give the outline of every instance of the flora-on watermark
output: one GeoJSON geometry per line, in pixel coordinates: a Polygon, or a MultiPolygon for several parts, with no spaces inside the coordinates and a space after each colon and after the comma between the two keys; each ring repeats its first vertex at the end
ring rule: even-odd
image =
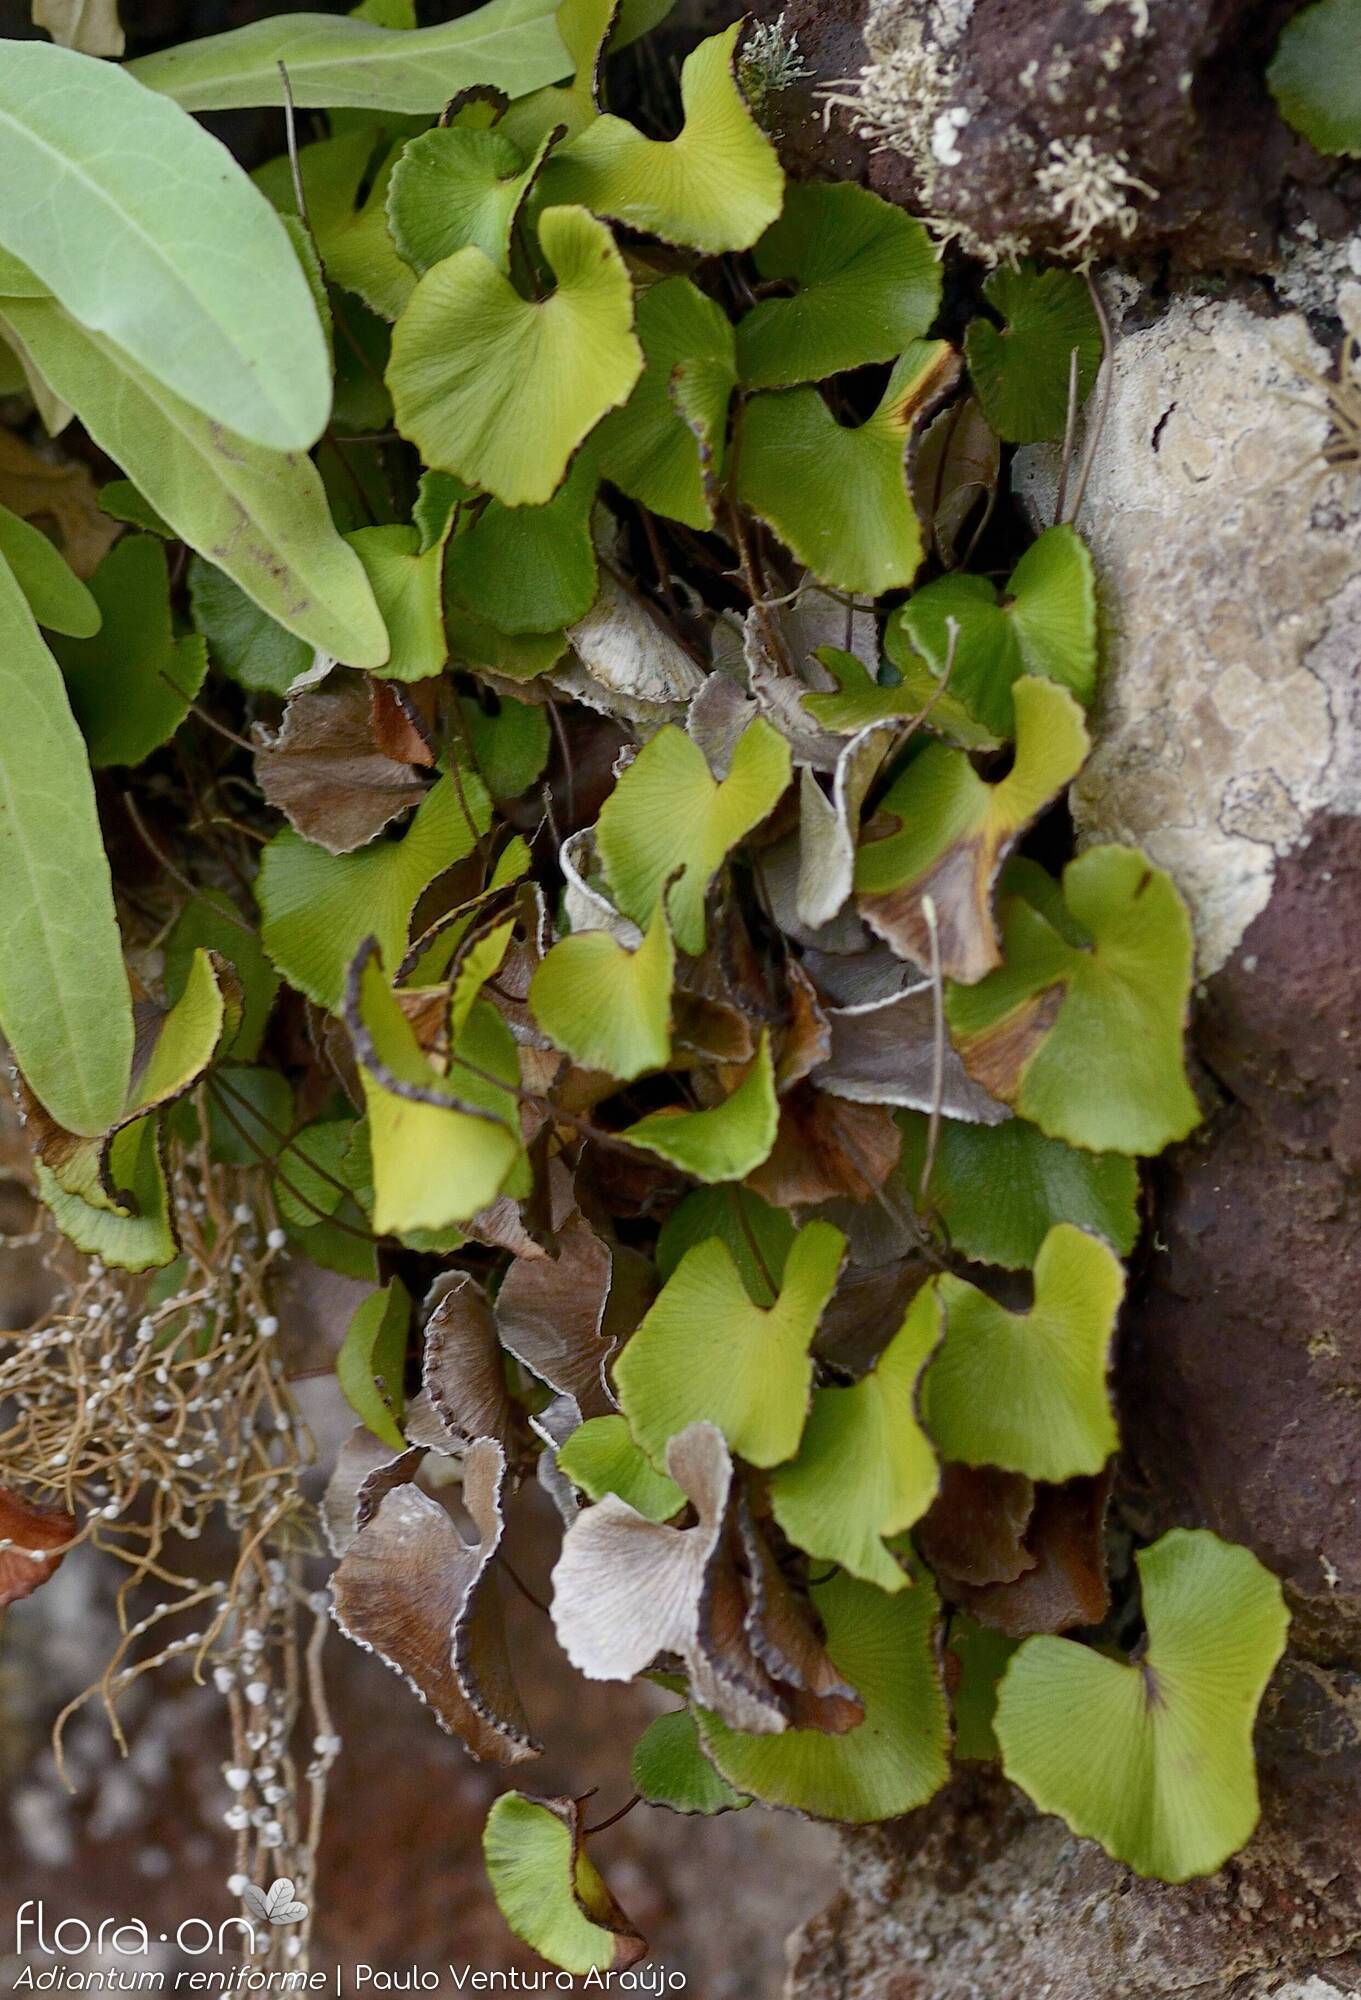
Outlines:
{"type": "MultiPolygon", "coordinates": [[[[187,1917],[171,1932],[150,1930],[141,1918],[106,1918],[94,1925],[78,1917],[53,1917],[42,1899],[25,1901],[16,1913],[13,1946],[19,1965],[13,1980],[12,1991],[222,1992],[312,1990],[331,1984],[328,1974],[301,1970],[268,1970],[247,1964],[264,1942],[255,1922],[239,1914],[214,1925],[204,1918],[187,1917]],[[227,1970],[156,1965],[165,1947],[187,1959],[235,1959],[227,1970]],[[28,1962],[34,1958],[53,1961],[45,1965],[28,1962]]],[[[292,1880],[279,1878],[266,1891],[245,1883],[240,1893],[252,1916],[269,1927],[301,1923],[309,1908],[296,1898],[292,1880]]]]}

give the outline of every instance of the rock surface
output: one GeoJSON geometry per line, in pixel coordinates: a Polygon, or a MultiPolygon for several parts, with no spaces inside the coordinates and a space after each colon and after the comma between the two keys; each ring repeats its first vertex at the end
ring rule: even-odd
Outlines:
{"type": "Polygon", "coordinates": [[[1182,268],[1265,268],[1281,222],[1307,217],[1327,235],[1343,224],[1361,174],[1322,160],[1278,118],[1263,76],[1293,0],[916,0],[768,0],[768,14],[782,14],[816,76],[780,104],[786,152],[796,169],[862,174],[877,191],[937,220],[968,247],[992,260],[1024,250],[1061,255],[1169,250],[1182,268]],[[824,111],[828,91],[834,108],[829,131],[824,111]]]}
{"type": "MultiPolygon", "coordinates": [[[[1203,975],[1222,966],[1268,899],[1278,859],[1298,847],[1314,814],[1361,812],[1361,700],[1355,680],[1361,648],[1361,483],[1352,472],[1318,477],[1318,451],[1330,431],[1323,393],[1301,369],[1324,375],[1330,360],[1299,315],[1260,318],[1244,303],[1192,295],[1175,299],[1163,318],[1120,334],[1112,395],[1080,519],[1097,567],[1107,665],[1096,717],[1096,747],[1073,792],[1079,839],[1135,843],[1172,874],[1193,912],[1203,975]]],[[[1019,483],[1040,522],[1053,519],[1054,454],[1021,453],[1019,483]]]]}

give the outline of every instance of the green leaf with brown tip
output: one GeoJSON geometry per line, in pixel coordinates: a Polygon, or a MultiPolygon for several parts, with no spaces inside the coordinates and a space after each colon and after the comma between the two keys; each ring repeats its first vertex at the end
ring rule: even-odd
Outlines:
{"type": "Polygon", "coordinates": [[[1061,933],[1024,896],[1004,894],[999,910],[1004,965],[975,986],[947,986],[945,1004],[952,1040],[975,1079],[1048,1135],[1091,1150],[1151,1155],[1193,1130],[1200,1115],[1184,1069],[1183,1044],[1192,978],[1193,947],[1189,917],[1171,879],[1132,849],[1112,845],[1089,848],[1065,869],[1062,902],[1080,943],[1061,933]]]}
{"type": "Polygon", "coordinates": [[[92,1205],[77,1194],[67,1192],[41,1160],[34,1163],[38,1192],[60,1230],[78,1249],[109,1266],[135,1273],[172,1264],[179,1251],[156,1117],[148,1116],[122,1128],[114,1137],[109,1153],[109,1173],[114,1185],[132,1199],[116,1207],[92,1205]]]}
{"type": "Polygon", "coordinates": [[[948,1777],[948,1717],[933,1645],[938,1599],[933,1583],[924,1575],[895,1596],[841,1573],[810,1593],[826,1629],[826,1648],[835,1666],[863,1703],[866,1719],[842,1735],[829,1735],[810,1729],[790,1729],[778,1735],[752,1735],[731,1730],[709,1711],[696,1711],[701,1743],[720,1774],[734,1787],[766,1803],[843,1824],[864,1824],[895,1818],[927,1802],[948,1777]]]}
{"type": "Polygon", "coordinates": [[[1279,1583],[1247,1549],[1226,1543],[1207,1531],[1176,1529],[1136,1556],[1149,1641],[1142,1661],[1127,1665],[1068,1639],[1046,1636],[1028,1638],[1014,1657],[1000,1686],[995,1723],[1005,1771],[1045,1812],[1055,1812],[1141,1874],[1176,1882],[1212,1873],[1251,1836],[1259,1811],[1251,1734],[1259,1702],[1285,1644],[1288,1619],[1279,1583]]]}
{"type": "Polygon", "coordinates": [[[945,1458],[973,1465],[992,1465],[1054,1483],[1100,1471],[1120,1442],[1107,1381],[1125,1274],[1116,1255],[1102,1240],[1071,1224],[1059,1223],[1050,1230],[1034,1262],[1034,1303],[1028,1312],[1012,1313],[965,1280],[948,1273],[937,1281],[946,1316],[946,1335],[926,1374],[921,1400],[926,1427],[945,1458]]]}
{"type": "Polygon", "coordinates": [[[1002,962],[992,912],[994,886],[1007,853],[1021,834],[1080,770],[1090,746],[1080,707],[1064,689],[1042,679],[1026,678],[1015,684],[1016,754],[1009,772],[994,784],[979,777],[966,751],[935,743],[926,744],[891,784],[870,827],[896,817],[899,830],[861,841],[855,861],[856,906],[863,920],[900,955],[928,968],[933,961],[929,901],[934,914],[941,968],[947,978],[971,985],[1002,962]]]}

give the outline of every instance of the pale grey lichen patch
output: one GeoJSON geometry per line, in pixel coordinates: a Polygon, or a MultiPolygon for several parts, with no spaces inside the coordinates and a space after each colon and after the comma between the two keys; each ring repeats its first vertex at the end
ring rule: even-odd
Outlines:
{"type": "MultiPolygon", "coordinates": [[[[1072,795],[1080,839],[1137,843],[1173,875],[1192,909],[1202,976],[1220,968],[1269,898],[1276,860],[1296,846],[1315,813],[1361,814],[1361,694],[1356,685],[1361,632],[1361,479],[1308,470],[1330,431],[1321,398],[1301,369],[1323,376],[1332,364],[1300,316],[1260,319],[1239,303],[1183,295],[1156,324],[1125,334],[1118,346],[1109,416],[1095,459],[1080,524],[1093,549],[1102,601],[1104,656],[1095,750],[1072,795]]],[[[1018,455],[1017,483],[1041,522],[1052,520],[1056,454],[1038,448],[1018,455]]]]}
{"type": "Polygon", "coordinates": [[[1035,175],[1036,187],[1047,196],[1054,213],[1062,217],[1070,233],[1061,250],[1069,256],[1086,247],[1098,232],[1110,224],[1127,240],[1138,225],[1139,213],[1130,196],[1137,194],[1156,199],[1156,189],[1129,171],[1128,157],[1122,152],[1102,152],[1088,135],[1072,140],[1057,139],[1050,142],[1047,159],[1035,175]]]}

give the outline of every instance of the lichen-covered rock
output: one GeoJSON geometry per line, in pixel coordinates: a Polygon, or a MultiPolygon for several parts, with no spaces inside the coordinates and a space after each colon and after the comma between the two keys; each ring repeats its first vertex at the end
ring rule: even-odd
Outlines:
{"type": "Polygon", "coordinates": [[[1329,2000],[1359,1993],[1354,1952],[1361,1935],[1361,1846],[1343,1830],[1361,1825],[1361,1684],[1356,1676],[1288,1662],[1274,1680],[1258,1731],[1264,1823],[1245,1851],[1211,1879],[1172,1887],[1142,1880],[1054,1819],[1035,1815],[999,1776],[981,1771],[961,1779],[923,1812],[904,1822],[847,1838],[842,1891],[791,1943],[786,2000],[1073,2000],[1267,2000],[1329,2000]]]}
{"type": "MultiPolygon", "coordinates": [[[[1268,318],[1235,301],[1185,295],[1150,325],[1120,335],[1109,411],[1094,462],[1080,525],[1091,544],[1101,595],[1106,657],[1093,754],[1073,792],[1080,839],[1137,843],[1177,881],[1193,912],[1201,973],[1219,969],[1267,902],[1278,861],[1298,846],[1315,814],[1361,812],[1361,706],[1354,683],[1361,650],[1361,482],[1353,471],[1319,478],[1319,451],[1330,429],[1323,393],[1310,379],[1327,373],[1331,360],[1298,315],[1268,318]]],[[[1018,480],[1039,519],[1052,519],[1055,453],[1022,453],[1018,480]]]]}
{"type": "Polygon", "coordinates": [[[1183,268],[1262,267],[1269,261],[1288,182],[1291,202],[1309,208],[1308,186],[1333,179],[1350,185],[1350,170],[1323,162],[1279,120],[1263,76],[1290,0],[999,0],[779,0],[818,79],[781,116],[791,157],[822,172],[860,168],[877,190],[939,220],[970,248],[992,258],[1020,250],[1071,255],[1127,249],[1171,250],[1183,268]],[[828,143],[817,86],[831,89],[841,143],[859,137],[860,158],[828,143]]]}

